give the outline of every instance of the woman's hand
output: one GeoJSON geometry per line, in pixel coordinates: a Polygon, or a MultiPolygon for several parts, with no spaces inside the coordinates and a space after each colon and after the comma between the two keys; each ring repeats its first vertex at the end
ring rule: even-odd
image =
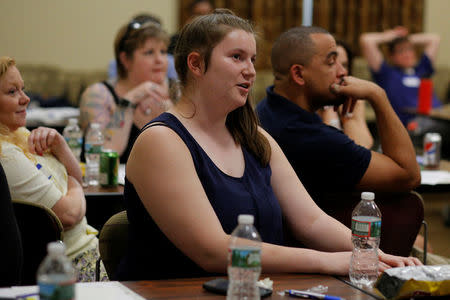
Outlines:
{"type": "Polygon", "coordinates": [[[142,101],[147,100],[152,98],[157,99],[168,99],[169,95],[167,86],[155,83],[150,81],[147,81],[142,83],[123,96],[133,103],[139,105],[142,101]]]}
{"type": "Polygon", "coordinates": [[[138,99],[137,107],[134,113],[133,117],[133,121],[136,126],[140,128],[144,126],[148,122],[162,113],[168,110],[172,106],[172,102],[169,97],[168,89],[166,85],[161,85],[151,82],[144,82],[129,93],[132,94],[138,99]]]}
{"type": "Polygon", "coordinates": [[[30,152],[34,154],[43,155],[45,151],[53,154],[56,158],[60,162],[64,165],[67,171],[68,175],[73,176],[81,185],[82,181],[82,175],[78,160],[75,157],[70,149],[63,136],[54,129],[45,127],[39,127],[39,128],[32,130],[28,139],[28,143],[30,152]]]}
{"type": "Polygon", "coordinates": [[[419,259],[418,259],[414,257],[404,257],[387,254],[386,255],[383,251],[379,250],[379,272],[383,272],[387,269],[394,267],[416,266],[418,266],[422,265],[422,264],[419,259]]]}
{"type": "Polygon", "coordinates": [[[54,154],[55,156],[68,148],[67,144],[61,134],[58,133],[55,129],[51,128],[43,127],[39,127],[39,128],[32,130],[28,139],[28,143],[30,152],[34,154],[43,155],[43,153],[48,151],[54,154]]]}

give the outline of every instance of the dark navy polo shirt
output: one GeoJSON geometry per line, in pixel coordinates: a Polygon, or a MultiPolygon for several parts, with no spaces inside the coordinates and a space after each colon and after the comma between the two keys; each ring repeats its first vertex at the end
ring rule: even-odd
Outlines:
{"type": "Polygon", "coordinates": [[[267,97],[258,104],[257,111],[263,128],[276,140],[307,190],[316,202],[319,202],[321,193],[352,190],[366,172],[371,158],[371,151],[357,144],[341,131],[331,126],[325,125],[317,114],[308,112],[292,102],[274,92],[272,86],[267,88],[267,97]]]}

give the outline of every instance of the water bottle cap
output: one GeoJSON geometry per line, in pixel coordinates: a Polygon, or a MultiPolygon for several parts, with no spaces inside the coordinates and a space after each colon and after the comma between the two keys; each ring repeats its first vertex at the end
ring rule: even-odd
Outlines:
{"type": "Polygon", "coordinates": [[[254,217],[255,216],[251,215],[242,214],[238,216],[238,223],[241,224],[253,224],[254,222],[254,217]]]}
{"type": "Polygon", "coordinates": [[[361,193],[361,199],[366,200],[374,200],[375,198],[375,196],[373,192],[365,192],[361,193]]]}
{"type": "Polygon", "coordinates": [[[71,118],[68,120],[68,124],[73,125],[78,124],[78,119],[76,118],[71,118]]]}
{"type": "Polygon", "coordinates": [[[55,241],[57,242],[52,242],[48,243],[47,248],[48,253],[51,254],[64,254],[65,248],[65,246],[63,242],[61,241],[55,241]]]}

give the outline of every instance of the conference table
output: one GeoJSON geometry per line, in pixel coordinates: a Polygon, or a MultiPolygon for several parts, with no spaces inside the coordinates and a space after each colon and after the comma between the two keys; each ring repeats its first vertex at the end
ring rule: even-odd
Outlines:
{"type": "MultiPolygon", "coordinates": [[[[345,282],[348,278],[333,277],[329,275],[307,274],[262,274],[261,279],[268,277],[273,281],[273,294],[263,299],[287,299],[292,298],[286,295],[284,296],[279,293],[287,289],[305,290],[320,285],[328,287],[327,295],[338,296],[348,300],[355,299],[379,299],[374,293],[373,289],[361,290],[345,282]]],[[[146,299],[209,299],[225,299],[225,296],[212,293],[203,289],[202,284],[217,277],[203,277],[201,278],[178,279],[168,280],[138,281],[134,282],[120,282],[146,299]]]]}

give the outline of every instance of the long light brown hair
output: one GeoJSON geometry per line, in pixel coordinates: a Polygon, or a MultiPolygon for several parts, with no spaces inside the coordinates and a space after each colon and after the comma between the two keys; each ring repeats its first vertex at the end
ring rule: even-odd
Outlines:
{"type": "MultiPolygon", "coordinates": [[[[229,9],[216,9],[213,14],[206,15],[197,17],[191,22],[184,26],[180,34],[175,50],[175,67],[178,74],[182,89],[187,87],[190,83],[187,61],[188,55],[194,51],[198,53],[202,56],[205,67],[205,72],[207,71],[212,51],[225,37],[230,32],[234,30],[239,29],[255,35],[252,25],[247,21],[235,15],[229,9]]],[[[271,153],[270,145],[267,139],[258,129],[259,122],[249,97],[244,106],[238,108],[227,115],[226,125],[235,142],[246,147],[249,151],[255,155],[262,165],[266,166],[269,162],[271,153]]]]}

